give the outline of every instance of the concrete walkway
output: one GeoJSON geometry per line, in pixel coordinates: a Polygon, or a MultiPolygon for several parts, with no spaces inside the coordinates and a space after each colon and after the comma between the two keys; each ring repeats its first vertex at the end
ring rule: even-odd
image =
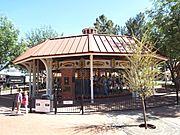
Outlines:
{"type": "Polygon", "coordinates": [[[147,111],[148,123],[156,126],[156,129],[149,129],[145,130],[144,128],[140,128],[139,125],[143,123],[143,118],[141,110],[123,111],[119,112],[99,113],[85,113],[85,115],[75,114],[60,114],[54,115],[54,113],[44,114],[32,113],[16,116],[11,116],[12,112],[11,113],[11,108],[5,107],[0,106],[0,134],[3,135],[60,135],[58,134],[65,135],[85,135],[83,134],[90,135],[131,135],[180,135],[180,106],[164,106],[164,107],[148,109],[147,111]]]}

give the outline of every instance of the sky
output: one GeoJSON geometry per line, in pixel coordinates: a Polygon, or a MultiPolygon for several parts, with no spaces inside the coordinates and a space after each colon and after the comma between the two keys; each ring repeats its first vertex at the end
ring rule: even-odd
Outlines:
{"type": "Polygon", "coordinates": [[[124,26],[126,21],[131,17],[135,17],[139,12],[143,12],[147,8],[151,7],[151,3],[150,0],[0,0],[0,16],[7,16],[8,18],[20,32],[20,37],[25,37],[25,33],[29,33],[32,29],[39,28],[45,25],[50,26],[61,35],[62,32],[64,36],[77,35],[82,34],[82,28],[93,27],[95,22],[96,18],[103,14],[109,19],[120,26],[124,26]]]}

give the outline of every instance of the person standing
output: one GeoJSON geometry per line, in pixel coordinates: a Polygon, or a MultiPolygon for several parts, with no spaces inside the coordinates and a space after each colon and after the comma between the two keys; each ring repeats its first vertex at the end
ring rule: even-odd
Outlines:
{"type": "Polygon", "coordinates": [[[22,102],[22,96],[21,89],[19,89],[17,94],[16,97],[16,102],[17,110],[17,114],[20,114],[22,112],[20,110],[22,102]]]}
{"type": "Polygon", "coordinates": [[[26,90],[24,93],[23,102],[25,108],[25,112],[27,115],[28,111],[28,94],[26,90]]]}

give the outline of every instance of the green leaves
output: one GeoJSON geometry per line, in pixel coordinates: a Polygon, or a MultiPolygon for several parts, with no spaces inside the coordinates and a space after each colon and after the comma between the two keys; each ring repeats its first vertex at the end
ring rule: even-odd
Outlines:
{"type": "Polygon", "coordinates": [[[158,39],[157,46],[160,47],[160,51],[165,54],[169,57],[173,59],[180,59],[180,45],[179,47],[180,41],[180,1],[174,0],[162,0],[160,1],[154,0],[154,7],[149,13],[149,17],[151,18],[153,27],[152,30],[156,30],[156,33],[158,33],[157,38],[158,39]]]}
{"type": "Polygon", "coordinates": [[[129,61],[129,66],[128,64],[126,68],[125,66],[125,77],[129,86],[132,91],[136,91],[142,98],[145,98],[154,94],[154,87],[156,84],[156,78],[160,73],[159,68],[158,70],[159,61],[160,60],[156,59],[156,51],[152,51],[154,50],[153,45],[149,44],[146,43],[150,42],[145,39],[147,39],[146,35],[145,37],[143,37],[141,41],[140,41],[134,37],[135,43],[134,47],[131,49],[133,49],[133,53],[132,56],[127,56],[127,58],[129,61]]]}
{"type": "Polygon", "coordinates": [[[13,60],[23,52],[27,49],[27,43],[29,48],[30,47],[34,46],[34,45],[44,41],[49,38],[54,38],[58,36],[57,32],[52,29],[51,26],[44,26],[40,28],[37,28],[33,30],[29,33],[28,32],[27,37],[26,39],[22,39],[18,41],[18,38],[19,32],[14,26],[7,18],[7,17],[0,16],[0,70],[4,69],[6,66],[10,64],[12,60],[13,60]]]}
{"type": "Polygon", "coordinates": [[[1,70],[6,66],[17,56],[21,53],[23,53],[20,51],[23,51],[21,44],[18,43],[18,37],[19,31],[16,29],[15,28],[13,24],[6,18],[8,17],[0,16],[0,70],[1,70]]]}
{"type": "Polygon", "coordinates": [[[159,50],[160,52],[168,57],[169,57],[169,61],[166,62],[167,66],[171,72],[172,80],[174,81],[176,74],[178,74],[180,75],[178,72],[180,71],[179,63],[180,59],[180,1],[178,0],[154,0],[154,7],[149,11],[148,12],[149,19],[151,19],[152,33],[152,39],[156,39],[157,42],[156,47],[160,49],[159,50]]]}
{"type": "Polygon", "coordinates": [[[140,13],[135,16],[137,17],[132,17],[128,19],[130,20],[127,20],[125,24],[126,24],[123,28],[122,26],[120,30],[122,35],[126,35],[130,36],[134,35],[137,37],[135,38],[141,39],[143,35],[143,34],[146,30],[146,27],[145,14],[140,12],[140,13]]]}
{"type": "Polygon", "coordinates": [[[43,26],[39,28],[37,28],[35,29],[30,31],[30,32],[26,34],[26,40],[28,44],[28,47],[31,47],[36,45],[46,40],[47,39],[51,38],[55,38],[58,37],[58,33],[54,30],[53,30],[51,26],[43,26]]]}
{"type": "Polygon", "coordinates": [[[101,16],[98,17],[100,18],[96,18],[96,23],[95,21],[94,25],[97,30],[99,34],[118,34],[119,30],[119,26],[117,25],[114,26],[114,24],[112,20],[108,20],[106,16],[105,15],[101,15],[101,16]]]}

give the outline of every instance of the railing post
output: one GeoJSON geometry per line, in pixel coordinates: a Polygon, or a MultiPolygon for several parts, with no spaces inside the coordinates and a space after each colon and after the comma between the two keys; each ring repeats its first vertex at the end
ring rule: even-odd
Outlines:
{"type": "Polygon", "coordinates": [[[81,69],[82,75],[82,81],[81,94],[81,113],[83,116],[84,112],[84,104],[83,106],[84,102],[84,80],[85,70],[83,69],[81,69]]]}
{"type": "Polygon", "coordinates": [[[10,92],[12,96],[12,94],[13,86],[11,84],[11,92],[10,92]]]}
{"type": "Polygon", "coordinates": [[[54,96],[54,102],[55,112],[53,113],[57,114],[57,99],[58,91],[59,90],[55,89],[54,96]]]}
{"type": "Polygon", "coordinates": [[[32,97],[30,97],[29,105],[30,111],[31,114],[32,112],[32,97]]]}
{"type": "Polygon", "coordinates": [[[16,95],[13,100],[12,109],[13,112],[15,108],[15,105],[16,95]]]}
{"type": "Polygon", "coordinates": [[[81,113],[83,116],[84,112],[84,103],[83,98],[84,98],[82,93],[81,98],[81,113]]]}

